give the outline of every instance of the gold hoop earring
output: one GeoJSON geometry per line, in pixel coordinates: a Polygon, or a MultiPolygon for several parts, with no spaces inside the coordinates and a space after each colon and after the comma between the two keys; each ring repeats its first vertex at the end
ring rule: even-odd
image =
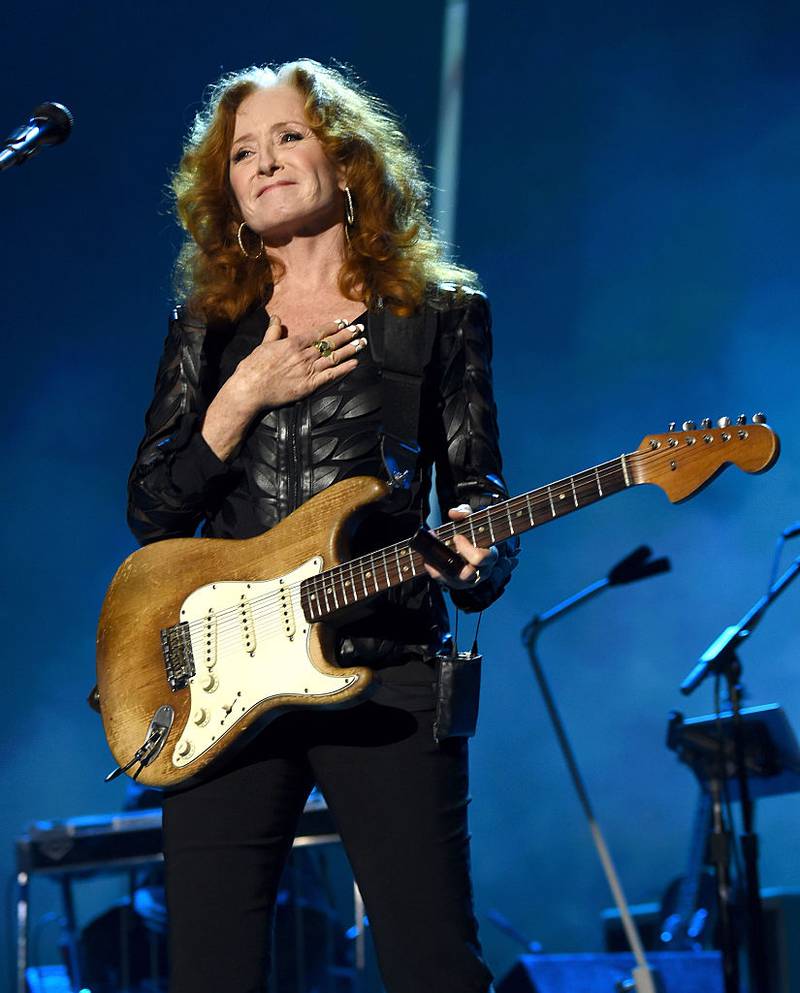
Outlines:
{"type": "Polygon", "coordinates": [[[243,229],[246,227],[246,223],[242,222],[238,227],[237,236],[237,240],[242,253],[248,260],[256,260],[262,256],[264,252],[264,247],[263,238],[259,235],[260,245],[259,252],[255,255],[248,254],[243,243],[242,234],[243,229]]]}
{"type": "Polygon", "coordinates": [[[353,226],[355,219],[353,200],[349,186],[345,186],[344,191],[346,202],[346,208],[345,217],[347,225],[353,226]]]}

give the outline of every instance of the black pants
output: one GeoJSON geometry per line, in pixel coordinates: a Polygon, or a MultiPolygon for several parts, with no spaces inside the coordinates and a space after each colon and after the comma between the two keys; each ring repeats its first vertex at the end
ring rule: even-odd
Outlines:
{"type": "Polygon", "coordinates": [[[386,993],[487,993],[492,978],[481,956],[473,907],[469,866],[467,741],[455,738],[438,746],[432,741],[432,712],[409,712],[368,702],[348,711],[288,714],[278,719],[241,753],[234,764],[209,782],[165,797],[164,829],[170,935],[171,993],[262,993],[269,957],[269,927],[280,876],[291,846],[297,821],[313,782],[319,784],[335,820],[366,905],[386,993]]]}

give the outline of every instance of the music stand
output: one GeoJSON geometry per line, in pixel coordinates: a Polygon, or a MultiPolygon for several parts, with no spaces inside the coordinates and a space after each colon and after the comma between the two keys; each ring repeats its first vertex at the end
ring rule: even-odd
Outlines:
{"type": "MultiPolygon", "coordinates": [[[[800,746],[784,711],[778,703],[745,708],[741,710],[746,768],[752,799],[800,791],[800,746]]],[[[720,777],[727,782],[727,795],[733,803],[740,800],[733,735],[733,713],[727,709],[720,714],[686,719],[678,712],[672,712],[668,727],[667,744],[694,773],[702,789],[709,793],[711,778],[720,777]]]]}
{"type": "MultiPolygon", "coordinates": [[[[712,797],[711,861],[715,868],[726,991],[738,988],[738,946],[733,920],[733,896],[730,878],[730,841],[723,822],[723,799],[740,802],[742,778],[747,782],[746,803],[752,814],[752,801],[757,798],[800,791],[800,748],[785,713],[777,703],[741,709],[737,715],[729,710],[716,715],[685,719],[679,712],[673,711],[668,725],[667,744],[694,773],[700,785],[712,797]]],[[[757,880],[755,869],[747,863],[748,911],[753,914],[753,894],[748,892],[757,880]]],[[[765,960],[759,967],[759,983],[766,983],[765,960]]]]}

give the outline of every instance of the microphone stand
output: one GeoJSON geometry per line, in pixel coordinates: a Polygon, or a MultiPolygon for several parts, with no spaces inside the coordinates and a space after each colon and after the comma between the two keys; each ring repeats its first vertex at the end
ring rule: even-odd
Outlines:
{"type": "Polygon", "coordinates": [[[669,559],[664,558],[648,561],[652,551],[643,545],[615,566],[607,577],[596,581],[543,613],[534,617],[524,629],[522,635],[541,692],[586,819],[601,863],[619,913],[622,925],[636,962],[633,972],[633,987],[637,993],[658,993],[663,987],[657,972],[648,965],[637,926],[632,916],[604,836],[598,823],[565,728],[541,664],[536,653],[536,642],[541,631],[545,625],[590,599],[609,587],[635,581],[670,569],[669,559]]]}
{"type": "MultiPolygon", "coordinates": [[[[684,695],[689,695],[711,674],[724,677],[727,683],[732,716],[734,762],[742,812],[742,832],[740,839],[745,869],[745,893],[748,937],[750,993],[769,993],[766,949],[758,867],[758,837],[754,829],[754,805],[750,792],[744,750],[744,738],[741,713],[743,667],[737,653],[737,646],[748,637],[763,617],[767,609],[800,573],[800,556],[736,624],[727,627],[706,651],[679,687],[684,695]]],[[[715,857],[722,938],[725,993],[738,993],[739,988],[737,940],[732,924],[731,901],[728,867],[727,840],[721,837],[715,814],[714,831],[716,846],[712,846],[715,857]]],[[[712,788],[715,808],[719,808],[721,784],[724,774],[712,788]]]]}

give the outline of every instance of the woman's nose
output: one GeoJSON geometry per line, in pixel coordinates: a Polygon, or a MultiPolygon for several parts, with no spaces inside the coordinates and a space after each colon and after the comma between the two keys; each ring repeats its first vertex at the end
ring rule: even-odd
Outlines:
{"type": "Polygon", "coordinates": [[[273,148],[270,146],[262,148],[259,152],[258,165],[259,172],[268,175],[272,175],[280,166],[273,148]]]}

